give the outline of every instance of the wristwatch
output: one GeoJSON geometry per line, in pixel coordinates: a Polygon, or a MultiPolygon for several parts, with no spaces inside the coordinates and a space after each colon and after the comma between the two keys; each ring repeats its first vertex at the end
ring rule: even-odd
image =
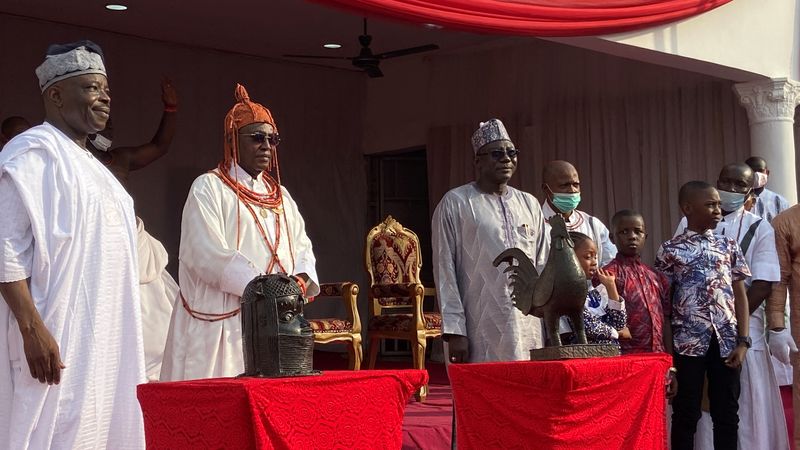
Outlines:
{"type": "Polygon", "coordinates": [[[736,340],[737,344],[744,344],[748,349],[752,347],[752,341],[750,337],[748,336],[738,336],[736,340]]]}

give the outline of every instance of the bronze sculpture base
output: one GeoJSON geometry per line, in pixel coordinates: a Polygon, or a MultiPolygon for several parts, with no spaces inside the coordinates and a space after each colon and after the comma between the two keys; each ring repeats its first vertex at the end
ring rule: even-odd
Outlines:
{"type": "Polygon", "coordinates": [[[283,378],[298,377],[313,376],[322,375],[322,371],[316,370],[311,370],[311,371],[299,373],[291,373],[275,375],[264,375],[260,374],[248,375],[244,373],[238,375],[234,378],[283,378]]]}
{"type": "Polygon", "coordinates": [[[531,350],[531,360],[538,361],[587,358],[620,356],[620,351],[618,346],[610,344],[576,344],[572,345],[554,346],[531,350]]]}

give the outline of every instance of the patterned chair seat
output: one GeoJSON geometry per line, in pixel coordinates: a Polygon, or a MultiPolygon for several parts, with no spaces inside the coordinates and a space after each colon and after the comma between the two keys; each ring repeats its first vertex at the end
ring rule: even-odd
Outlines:
{"type": "MultiPolygon", "coordinates": [[[[373,316],[369,322],[369,330],[392,331],[409,331],[414,329],[413,314],[383,314],[385,315],[373,316]]],[[[436,330],[441,329],[442,323],[441,313],[423,313],[424,319],[425,329],[430,330],[436,330]]]]}
{"type": "Polygon", "coordinates": [[[333,332],[351,332],[353,327],[351,321],[337,318],[324,318],[320,319],[307,319],[314,333],[333,332]]]}

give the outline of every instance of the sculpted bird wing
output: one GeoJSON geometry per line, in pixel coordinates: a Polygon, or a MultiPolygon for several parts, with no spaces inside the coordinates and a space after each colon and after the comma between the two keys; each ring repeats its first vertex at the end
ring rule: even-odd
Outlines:
{"type": "Polygon", "coordinates": [[[510,265],[503,271],[509,274],[510,286],[512,290],[511,294],[511,298],[515,306],[524,314],[529,314],[534,301],[533,294],[539,275],[533,263],[523,251],[517,248],[512,248],[504,251],[494,259],[493,265],[497,267],[500,263],[505,262],[510,265]],[[517,261],[517,265],[512,264],[515,259],[517,261]]]}
{"type": "Polygon", "coordinates": [[[544,306],[548,303],[552,296],[554,291],[554,278],[552,268],[545,268],[539,278],[533,290],[532,297],[532,308],[535,310],[544,306]]]}

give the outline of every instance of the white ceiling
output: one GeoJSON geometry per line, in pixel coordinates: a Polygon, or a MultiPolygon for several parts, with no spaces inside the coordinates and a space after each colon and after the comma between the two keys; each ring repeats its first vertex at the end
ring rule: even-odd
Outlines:
{"type": "MultiPolygon", "coordinates": [[[[356,37],[362,33],[362,16],[300,0],[197,0],[193,2],[181,0],[1,0],[0,13],[15,15],[103,30],[155,40],[270,58],[282,58],[282,54],[314,54],[328,56],[355,56],[360,48],[356,37]],[[122,13],[105,10],[105,3],[124,3],[130,8],[122,13]],[[322,43],[335,42],[344,45],[340,50],[322,49],[322,43]]],[[[447,52],[495,40],[499,37],[444,30],[431,30],[421,25],[401,23],[376,18],[369,20],[369,33],[373,36],[372,49],[376,53],[434,43],[440,46],[439,52],[447,52]]],[[[321,60],[295,60],[291,61],[317,63],[344,68],[352,68],[349,61],[321,60]]]]}

